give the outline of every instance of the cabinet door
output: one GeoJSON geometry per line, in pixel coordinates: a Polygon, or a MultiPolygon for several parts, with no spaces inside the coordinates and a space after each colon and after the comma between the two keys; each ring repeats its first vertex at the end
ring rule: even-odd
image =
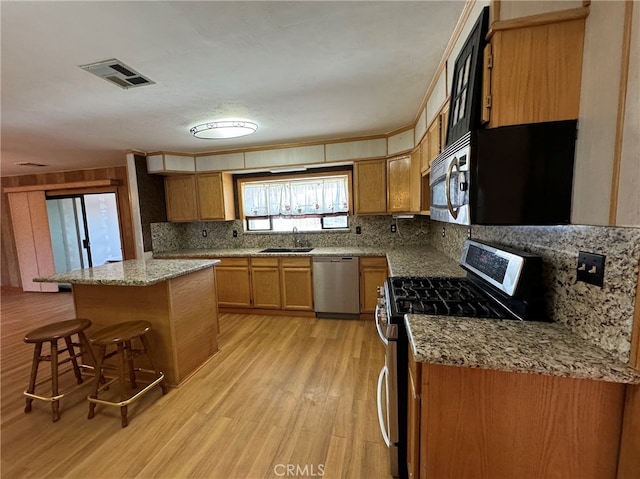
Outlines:
{"type": "Polygon", "coordinates": [[[441,126],[440,124],[441,120],[441,116],[437,115],[427,131],[427,155],[429,164],[438,156],[441,150],[441,126]]]}
{"type": "Polygon", "coordinates": [[[417,147],[412,151],[410,161],[411,165],[410,170],[410,208],[409,212],[414,213],[419,213],[421,210],[422,189],[421,164],[421,151],[420,147],[417,147]]]}
{"type": "Polygon", "coordinates": [[[250,280],[249,267],[247,258],[221,258],[221,263],[215,267],[216,273],[216,281],[219,307],[251,307],[250,280]]]}
{"type": "Polygon", "coordinates": [[[506,30],[496,31],[491,40],[493,57],[493,66],[491,72],[491,112],[490,127],[572,119],[578,118],[580,98],[585,19],[506,30]]]}
{"type": "Polygon", "coordinates": [[[446,144],[447,130],[448,126],[449,106],[449,102],[447,101],[440,111],[439,118],[440,127],[439,148],[439,154],[445,149],[446,144]]]}
{"type": "Polygon", "coordinates": [[[252,304],[254,308],[280,309],[281,305],[280,271],[278,258],[251,258],[251,265],[252,304]]]}
{"type": "Polygon", "coordinates": [[[235,219],[235,214],[233,202],[233,189],[232,180],[230,175],[217,172],[218,173],[202,174],[198,175],[198,202],[200,215],[200,219],[205,220],[228,220],[235,219]]]}
{"type": "Polygon", "coordinates": [[[355,214],[384,214],[387,210],[386,198],[387,194],[386,165],[386,160],[383,159],[379,160],[359,161],[354,163],[355,214]]]}
{"type": "Polygon", "coordinates": [[[387,277],[387,265],[386,258],[382,257],[360,257],[360,291],[361,313],[374,313],[378,299],[378,287],[382,286],[387,277]]]}
{"type": "Polygon", "coordinates": [[[419,479],[420,475],[420,430],[421,408],[421,364],[416,362],[410,350],[409,353],[408,392],[408,405],[407,409],[408,415],[407,422],[407,462],[409,479],[419,479]]]}
{"type": "Polygon", "coordinates": [[[195,221],[199,219],[197,193],[195,175],[182,175],[180,176],[169,176],[165,177],[165,190],[167,214],[168,221],[178,222],[183,221],[195,221]]]}
{"type": "Polygon", "coordinates": [[[281,259],[281,279],[282,301],[282,309],[289,310],[313,311],[313,288],[311,262],[309,258],[287,258],[285,257],[281,259]]]}
{"type": "Polygon", "coordinates": [[[411,157],[400,157],[387,160],[388,176],[388,202],[387,209],[389,213],[398,212],[408,212],[411,208],[411,157]]]}

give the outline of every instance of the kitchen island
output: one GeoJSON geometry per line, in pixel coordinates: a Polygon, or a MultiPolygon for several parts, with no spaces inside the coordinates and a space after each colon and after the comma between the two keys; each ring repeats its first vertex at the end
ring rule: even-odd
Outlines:
{"type": "MultiPolygon", "coordinates": [[[[135,320],[145,320],[150,322],[152,327],[148,335],[156,362],[165,375],[167,386],[178,387],[217,352],[218,315],[214,266],[219,262],[214,260],[148,260],[131,260],[34,279],[39,282],[68,283],[72,285],[76,317],[89,319],[93,323],[88,332],[89,336],[99,329],[121,322],[135,320]]],[[[149,368],[148,363],[141,366],[149,368]]]]}

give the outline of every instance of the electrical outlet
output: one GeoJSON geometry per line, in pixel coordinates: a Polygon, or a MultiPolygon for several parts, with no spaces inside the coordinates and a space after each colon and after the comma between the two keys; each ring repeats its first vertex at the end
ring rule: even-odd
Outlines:
{"type": "Polygon", "coordinates": [[[232,234],[235,239],[238,235],[238,231],[234,229],[232,234]]]}
{"type": "Polygon", "coordinates": [[[202,232],[202,237],[205,237],[206,239],[207,235],[208,234],[206,229],[203,229],[202,232]]]}
{"type": "Polygon", "coordinates": [[[356,226],[356,234],[362,234],[362,231],[361,226],[356,226]]]}
{"type": "Polygon", "coordinates": [[[581,281],[601,287],[603,287],[604,279],[605,256],[599,254],[584,252],[580,251],[578,256],[577,275],[577,281],[581,281]]]}
{"type": "Polygon", "coordinates": [[[395,224],[391,224],[390,227],[391,234],[392,233],[396,233],[397,231],[397,226],[395,224]]]}

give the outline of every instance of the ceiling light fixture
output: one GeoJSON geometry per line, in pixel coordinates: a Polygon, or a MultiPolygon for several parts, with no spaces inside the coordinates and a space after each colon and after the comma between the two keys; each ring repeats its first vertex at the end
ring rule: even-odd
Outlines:
{"type": "Polygon", "coordinates": [[[230,121],[217,121],[204,123],[191,128],[190,131],[195,137],[203,139],[223,139],[240,137],[254,133],[258,129],[258,124],[248,121],[241,121],[234,120],[230,121]]]}

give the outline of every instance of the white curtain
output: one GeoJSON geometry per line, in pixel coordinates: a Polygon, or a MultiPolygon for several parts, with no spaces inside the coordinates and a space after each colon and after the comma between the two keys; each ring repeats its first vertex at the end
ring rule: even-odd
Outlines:
{"type": "Polygon", "coordinates": [[[243,184],[243,205],[245,216],[249,217],[309,215],[322,215],[348,212],[348,191],[347,176],[337,176],[335,177],[307,178],[300,180],[267,181],[261,182],[247,182],[243,184]]]}

